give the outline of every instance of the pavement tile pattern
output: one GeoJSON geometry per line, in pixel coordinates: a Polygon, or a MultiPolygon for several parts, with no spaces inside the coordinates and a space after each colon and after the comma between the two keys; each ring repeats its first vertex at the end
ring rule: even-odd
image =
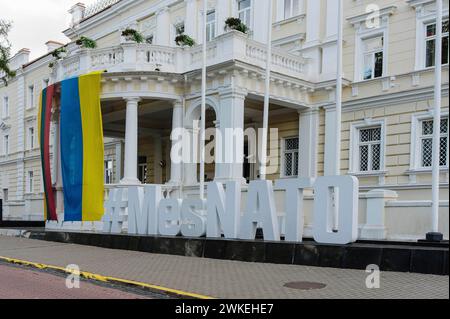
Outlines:
{"type": "Polygon", "coordinates": [[[400,299],[404,298],[417,299],[449,299],[449,276],[442,276],[389,272],[381,272],[380,289],[367,289],[365,280],[369,274],[364,271],[358,270],[324,268],[301,266],[254,263],[152,254],[130,251],[113,250],[95,247],[46,242],[22,238],[4,237],[0,236],[0,256],[63,267],[73,263],[79,265],[81,270],[108,276],[142,282],[214,297],[228,299],[376,299],[400,299]],[[286,283],[301,281],[321,283],[327,286],[322,289],[305,291],[284,287],[286,283]]]}

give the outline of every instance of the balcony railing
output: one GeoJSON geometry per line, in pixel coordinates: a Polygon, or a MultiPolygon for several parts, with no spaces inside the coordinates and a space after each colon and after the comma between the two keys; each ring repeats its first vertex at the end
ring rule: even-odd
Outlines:
{"type": "MultiPolygon", "coordinates": [[[[121,45],[90,50],[86,49],[80,49],[73,45],[69,48],[68,56],[58,63],[56,70],[56,78],[59,80],[97,70],[106,70],[110,72],[156,71],[181,74],[200,69],[202,60],[202,46],[186,47],[187,48],[152,45],[148,44],[122,43],[121,45]]],[[[266,46],[249,38],[241,33],[234,31],[222,35],[207,44],[207,66],[215,65],[229,61],[239,61],[263,68],[266,66],[266,46]]],[[[298,78],[304,78],[306,64],[306,60],[302,58],[279,49],[274,48],[272,52],[272,71],[298,78]]]]}

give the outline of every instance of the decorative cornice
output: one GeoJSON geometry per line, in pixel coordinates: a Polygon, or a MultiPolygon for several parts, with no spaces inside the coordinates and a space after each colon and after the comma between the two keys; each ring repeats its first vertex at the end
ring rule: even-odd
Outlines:
{"type": "MultiPolygon", "coordinates": [[[[368,12],[370,13],[366,13],[359,15],[347,18],[347,21],[353,25],[353,26],[357,25],[366,21],[375,13],[371,12],[368,12]]],[[[394,6],[390,6],[379,10],[379,14],[380,18],[388,17],[389,16],[393,14],[394,14],[398,7],[394,6]]]]}

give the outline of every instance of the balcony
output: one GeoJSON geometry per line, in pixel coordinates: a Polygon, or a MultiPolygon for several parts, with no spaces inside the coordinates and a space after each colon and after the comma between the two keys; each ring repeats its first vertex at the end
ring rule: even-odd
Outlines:
{"type": "MultiPolygon", "coordinates": [[[[125,42],[117,46],[95,49],[81,49],[72,44],[68,49],[68,56],[58,62],[54,72],[55,80],[60,81],[66,78],[98,70],[105,70],[116,73],[125,72],[158,72],[184,74],[201,68],[202,58],[202,45],[191,47],[170,47],[147,44],[139,44],[125,42]]],[[[264,69],[266,65],[266,45],[250,39],[245,35],[236,31],[223,34],[207,44],[207,65],[211,66],[233,61],[239,61],[246,64],[264,69]]],[[[306,59],[278,49],[272,49],[272,71],[280,74],[298,79],[304,79],[306,72],[306,59]]]]}

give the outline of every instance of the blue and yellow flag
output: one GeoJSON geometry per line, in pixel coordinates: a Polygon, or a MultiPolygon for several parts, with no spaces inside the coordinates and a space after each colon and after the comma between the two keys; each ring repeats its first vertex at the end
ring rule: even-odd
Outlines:
{"type": "Polygon", "coordinates": [[[100,88],[101,72],[95,72],[75,78],[68,79],[61,82],[60,133],[61,159],[64,199],[64,221],[100,221],[104,213],[103,201],[104,195],[104,158],[103,131],[100,98],[100,88]]]}

